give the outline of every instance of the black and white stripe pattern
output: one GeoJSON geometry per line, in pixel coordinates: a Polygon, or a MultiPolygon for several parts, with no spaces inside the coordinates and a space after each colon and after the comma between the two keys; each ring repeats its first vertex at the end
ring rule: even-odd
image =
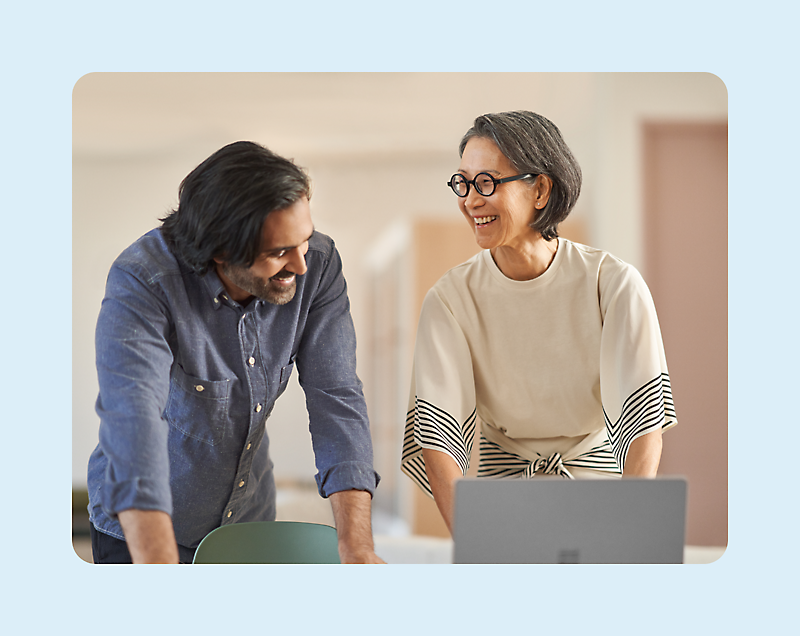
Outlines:
{"type": "Polygon", "coordinates": [[[506,449],[488,440],[481,433],[480,444],[480,464],[477,477],[504,478],[531,478],[539,469],[546,474],[557,475],[570,479],[574,478],[568,468],[585,468],[619,474],[619,470],[610,445],[607,440],[576,457],[565,460],[558,452],[546,458],[540,455],[533,461],[506,449]]]}
{"type": "Polygon", "coordinates": [[[428,402],[415,397],[415,407],[407,413],[406,427],[404,436],[401,466],[404,472],[432,497],[421,453],[422,446],[436,449],[446,453],[454,458],[462,470],[462,474],[466,474],[475,434],[476,422],[476,411],[474,410],[461,426],[450,414],[428,402]]]}
{"type": "Polygon", "coordinates": [[[629,396],[623,404],[620,416],[616,422],[611,422],[604,408],[604,416],[609,437],[618,465],[623,468],[631,442],[638,437],[661,428],[667,428],[677,421],[668,374],[662,373],[629,396]]]}
{"type": "MultiPolygon", "coordinates": [[[[461,426],[450,414],[428,402],[415,397],[415,407],[407,413],[401,466],[403,471],[431,497],[432,493],[428,480],[421,451],[422,445],[445,452],[456,460],[464,475],[467,471],[475,435],[477,416],[475,409],[461,426]]],[[[539,456],[533,460],[514,453],[488,440],[480,434],[480,459],[478,477],[499,478],[530,478],[538,471],[573,479],[570,468],[583,468],[618,474],[621,472],[609,441],[605,441],[575,457],[564,460],[560,454],[556,453],[549,457],[539,456]]]]}

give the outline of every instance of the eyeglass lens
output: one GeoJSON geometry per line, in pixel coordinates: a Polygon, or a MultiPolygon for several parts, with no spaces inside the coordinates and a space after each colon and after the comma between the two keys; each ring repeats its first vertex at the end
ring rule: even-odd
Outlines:
{"type": "Polygon", "coordinates": [[[468,193],[470,183],[474,183],[476,189],[482,196],[489,196],[494,192],[495,186],[495,182],[491,175],[484,173],[479,173],[475,178],[473,182],[469,182],[463,175],[457,174],[451,178],[451,186],[453,190],[458,196],[465,197],[468,193]]]}

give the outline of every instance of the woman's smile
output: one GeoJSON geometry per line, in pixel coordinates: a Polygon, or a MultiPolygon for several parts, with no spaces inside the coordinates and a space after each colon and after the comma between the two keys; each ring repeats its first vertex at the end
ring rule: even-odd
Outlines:
{"type": "Polygon", "coordinates": [[[490,224],[499,218],[498,216],[486,216],[482,217],[473,217],[473,220],[477,228],[481,228],[486,226],[490,224]]]}

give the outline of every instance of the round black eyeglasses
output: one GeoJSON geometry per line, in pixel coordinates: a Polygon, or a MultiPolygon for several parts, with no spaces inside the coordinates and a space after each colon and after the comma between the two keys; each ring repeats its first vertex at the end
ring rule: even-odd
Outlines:
{"type": "Polygon", "coordinates": [[[508,182],[528,177],[535,177],[539,175],[530,173],[517,175],[500,179],[496,179],[485,171],[477,174],[473,180],[469,180],[461,174],[454,174],[447,183],[456,195],[463,198],[469,194],[470,185],[474,185],[477,192],[481,195],[487,197],[493,194],[497,185],[508,182]]]}

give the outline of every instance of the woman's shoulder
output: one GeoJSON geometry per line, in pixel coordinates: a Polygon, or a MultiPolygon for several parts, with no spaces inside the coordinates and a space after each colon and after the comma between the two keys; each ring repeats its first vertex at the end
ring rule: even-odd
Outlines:
{"type": "Polygon", "coordinates": [[[570,261],[574,266],[579,263],[588,268],[596,271],[601,278],[610,279],[634,273],[638,274],[638,270],[634,266],[618,257],[603,249],[574,242],[567,239],[559,239],[564,242],[566,254],[566,260],[570,261]]]}
{"type": "Polygon", "coordinates": [[[616,264],[625,264],[620,260],[609,252],[600,248],[595,247],[575,242],[568,239],[558,238],[562,242],[568,257],[578,258],[588,263],[596,263],[598,266],[609,263],[616,264]]]}
{"type": "Polygon", "coordinates": [[[476,281],[480,276],[480,261],[482,257],[482,251],[467,260],[449,269],[427,290],[423,302],[423,308],[429,308],[433,305],[442,306],[450,312],[454,312],[454,307],[459,307],[470,302],[474,295],[476,281]]]}
{"type": "Polygon", "coordinates": [[[565,252],[564,259],[568,268],[574,271],[579,268],[584,274],[596,281],[597,289],[601,298],[609,299],[621,292],[626,293],[640,293],[647,288],[643,278],[637,268],[631,264],[605,250],[564,239],[565,252]]]}
{"type": "Polygon", "coordinates": [[[481,263],[483,256],[483,251],[476,254],[467,260],[447,270],[438,280],[432,288],[443,292],[448,289],[455,289],[462,288],[470,284],[470,283],[480,271],[481,263]]]}

